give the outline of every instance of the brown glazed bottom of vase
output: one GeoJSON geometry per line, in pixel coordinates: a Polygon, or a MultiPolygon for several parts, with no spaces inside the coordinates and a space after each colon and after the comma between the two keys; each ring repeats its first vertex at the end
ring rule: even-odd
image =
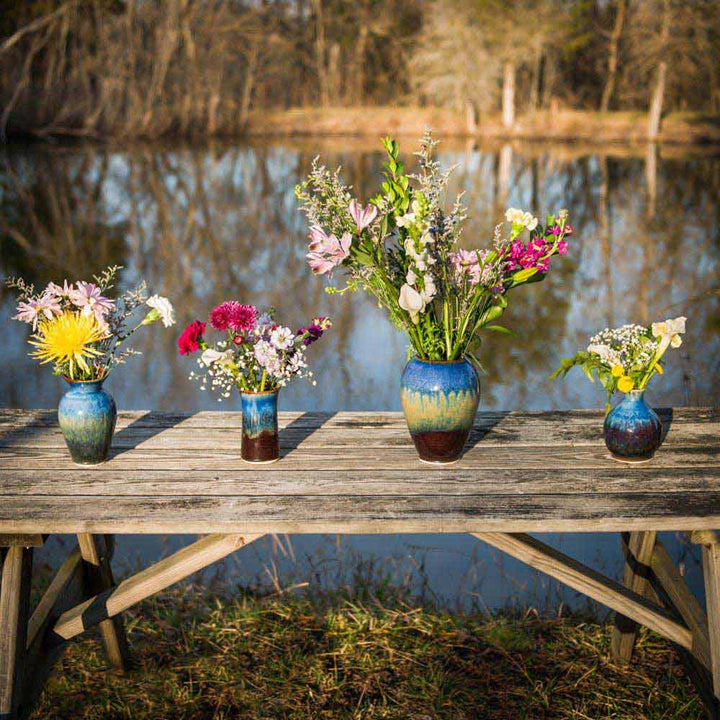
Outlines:
{"type": "Polygon", "coordinates": [[[457,430],[455,431],[433,431],[411,434],[414,443],[421,460],[432,463],[453,463],[459,459],[462,453],[469,434],[468,430],[457,430]]]}
{"type": "Polygon", "coordinates": [[[242,439],[241,452],[242,459],[248,462],[262,463],[271,462],[279,459],[279,449],[278,434],[264,431],[253,439],[243,433],[242,439]]]}

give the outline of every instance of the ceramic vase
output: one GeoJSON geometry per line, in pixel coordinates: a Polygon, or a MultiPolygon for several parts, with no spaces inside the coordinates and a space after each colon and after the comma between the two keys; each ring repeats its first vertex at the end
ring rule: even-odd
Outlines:
{"type": "Polygon", "coordinates": [[[425,462],[442,464],[456,462],[461,456],[475,418],[480,396],[480,387],[477,371],[468,359],[446,362],[424,361],[413,357],[406,365],[401,378],[401,396],[406,422],[420,459],[425,462]]]}
{"type": "Polygon", "coordinates": [[[641,462],[651,459],[660,444],[662,436],[662,424],[657,414],[646,403],[643,390],[633,390],[626,394],[623,399],[607,416],[604,423],[604,435],[606,444],[613,458],[627,462],[641,462]]]}
{"type": "Polygon", "coordinates": [[[69,388],[61,399],[58,408],[58,421],[73,461],[82,465],[96,465],[106,460],[110,450],[117,417],[116,405],[111,395],[102,388],[104,380],[92,381],[75,381],[65,378],[69,388]]]}
{"type": "Polygon", "coordinates": [[[277,405],[279,391],[253,393],[241,391],[242,411],[242,432],[241,455],[243,460],[253,463],[270,463],[279,460],[279,447],[277,405]]]}

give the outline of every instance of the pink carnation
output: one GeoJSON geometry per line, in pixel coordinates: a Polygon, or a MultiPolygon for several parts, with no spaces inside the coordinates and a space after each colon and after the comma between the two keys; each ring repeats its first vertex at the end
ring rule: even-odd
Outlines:
{"type": "Polygon", "coordinates": [[[217,330],[222,331],[229,329],[246,332],[252,330],[255,326],[257,319],[257,309],[251,305],[245,305],[235,301],[226,301],[217,306],[211,311],[209,320],[212,327],[217,330]]]}

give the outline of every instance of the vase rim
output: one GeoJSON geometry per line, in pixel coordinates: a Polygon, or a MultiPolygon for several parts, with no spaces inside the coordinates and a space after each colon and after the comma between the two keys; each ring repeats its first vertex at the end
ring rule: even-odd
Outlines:
{"type": "Polygon", "coordinates": [[[460,358],[455,360],[427,360],[420,358],[415,354],[412,359],[422,363],[428,364],[445,365],[450,365],[459,364],[465,362],[469,362],[466,355],[460,358]]]}
{"type": "Polygon", "coordinates": [[[75,380],[65,375],[60,376],[69,384],[74,385],[85,385],[104,382],[108,378],[109,374],[107,374],[101,378],[93,380],[75,380]]]}
{"type": "Polygon", "coordinates": [[[264,391],[254,391],[248,390],[238,389],[241,395],[246,395],[259,396],[270,395],[279,393],[281,388],[278,388],[274,390],[264,391]]]}

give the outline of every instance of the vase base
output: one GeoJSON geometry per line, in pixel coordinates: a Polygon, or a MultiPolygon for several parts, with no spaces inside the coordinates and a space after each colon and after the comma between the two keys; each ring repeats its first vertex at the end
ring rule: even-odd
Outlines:
{"type": "Polygon", "coordinates": [[[247,464],[256,465],[260,465],[271,464],[279,461],[280,457],[272,459],[266,460],[250,460],[243,458],[240,459],[247,464]]]}
{"type": "Polygon", "coordinates": [[[73,460],[72,463],[76,466],[85,468],[90,467],[97,466],[107,463],[107,458],[102,460],[89,462],[81,462],[73,460]]]}
{"type": "Polygon", "coordinates": [[[459,458],[452,460],[427,460],[422,458],[418,458],[419,461],[425,464],[436,466],[445,466],[457,464],[461,458],[459,458]]]}
{"type": "Polygon", "coordinates": [[[621,462],[631,464],[639,464],[648,462],[653,459],[654,455],[637,457],[637,458],[619,456],[612,453],[610,453],[610,458],[618,462],[621,462]]]}

